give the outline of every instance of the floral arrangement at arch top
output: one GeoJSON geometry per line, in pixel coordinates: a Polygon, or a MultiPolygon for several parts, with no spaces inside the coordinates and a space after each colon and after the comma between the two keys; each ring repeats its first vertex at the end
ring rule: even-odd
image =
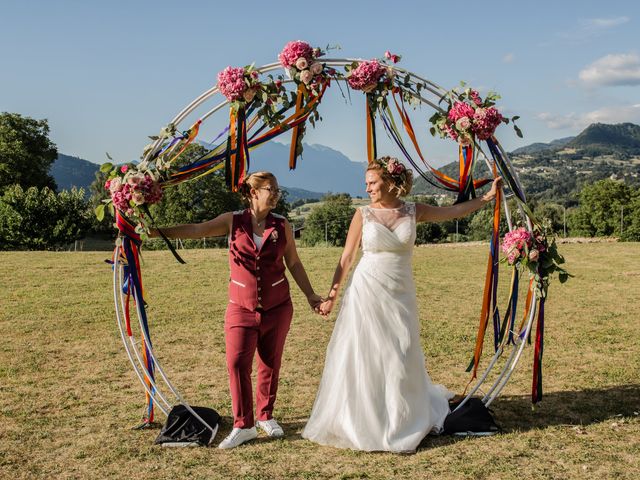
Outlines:
{"type": "Polygon", "coordinates": [[[347,71],[347,82],[352,89],[370,93],[377,89],[384,95],[393,86],[394,74],[393,70],[388,63],[389,61],[394,64],[400,61],[402,56],[386,51],[383,59],[374,59],[355,62],[345,67],[347,71]]]}
{"type": "Polygon", "coordinates": [[[326,69],[324,64],[317,59],[325,54],[320,48],[314,48],[306,42],[299,40],[295,40],[287,43],[278,56],[280,63],[286,70],[291,78],[298,84],[302,84],[310,90],[314,95],[318,95],[319,87],[326,81],[327,77],[336,73],[332,68],[326,69]]]}
{"type": "MultiPolygon", "coordinates": [[[[469,146],[474,143],[474,139],[485,140],[492,138],[497,127],[502,123],[512,122],[517,135],[522,138],[522,133],[515,123],[519,116],[515,116],[511,118],[504,117],[495,106],[496,101],[501,98],[496,92],[489,92],[483,100],[475,89],[465,88],[461,93],[454,89],[450,91],[442,98],[448,101],[448,108],[443,112],[436,112],[430,119],[432,126],[430,130],[433,136],[438,135],[443,138],[450,138],[463,146],[469,146]]],[[[466,87],[465,83],[461,81],[461,86],[466,87]]]]}
{"type": "Polygon", "coordinates": [[[522,226],[505,234],[502,245],[502,250],[506,257],[502,260],[515,267],[521,272],[526,271],[534,281],[536,292],[542,297],[546,297],[551,275],[557,272],[560,283],[564,283],[571,275],[561,266],[565,261],[563,256],[559,254],[554,238],[549,241],[544,228],[536,224],[531,233],[522,226]]]}
{"type": "Polygon", "coordinates": [[[219,91],[229,100],[231,108],[236,111],[252,106],[259,108],[258,113],[264,122],[272,126],[277,124],[283,117],[277,113],[281,104],[286,97],[282,79],[273,79],[272,75],[267,82],[260,81],[259,72],[255,70],[253,64],[245,67],[235,67],[229,66],[217,74],[219,91]]]}

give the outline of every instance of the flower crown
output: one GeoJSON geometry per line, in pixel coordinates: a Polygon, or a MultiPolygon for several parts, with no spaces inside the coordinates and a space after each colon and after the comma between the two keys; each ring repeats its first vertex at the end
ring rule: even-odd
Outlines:
{"type": "Polygon", "coordinates": [[[382,168],[387,175],[386,176],[392,180],[392,190],[397,190],[398,196],[407,194],[411,184],[412,174],[397,158],[384,156],[373,161],[382,168]]]}

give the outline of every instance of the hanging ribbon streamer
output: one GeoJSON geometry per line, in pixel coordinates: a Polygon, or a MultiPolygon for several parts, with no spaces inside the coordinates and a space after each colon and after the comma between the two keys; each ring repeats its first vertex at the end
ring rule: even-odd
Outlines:
{"type": "MultiPolygon", "coordinates": [[[[124,258],[126,262],[123,268],[124,281],[123,288],[125,296],[125,320],[127,333],[131,338],[132,334],[130,315],[130,306],[132,297],[139,312],[143,330],[142,343],[143,362],[145,367],[143,372],[145,383],[151,392],[156,392],[152,386],[155,382],[154,375],[155,366],[149,350],[152,346],[147,344],[145,338],[151,338],[148,323],[144,298],[139,252],[141,241],[140,235],[135,232],[135,227],[116,209],[116,225],[122,236],[122,244],[114,250],[114,254],[124,258]]],[[[152,395],[145,391],[146,403],[146,412],[143,418],[145,425],[154,421],[154,404],[152,395]]]]}
{"type": "MultiPolygon", "coordinates": [[[[292,132],[289,161],[289,166],[290,170],[295,170],[298,156],[301,150],[299,147],[305,132],[305,124],[302,122],[293,127],[292,132]]],[[[306,87],[303,83],[298,83],[294,115],[299,115],[302,110],[305,97],[308,95],[306,87]]]]}
{"type": "Polygon", "coordinates": [[[475,152],[473,145],[465,146],[459,145],[459,173],[458,196],[455,202],[455,204],[464,202],[475,196],[475,191],[472,176],[472,172],[475,156],[475,152]]]}
{"type": "Polygon", "coordinates": [[[375,127],[375,109],[373,107],[375,99],[372,93],[367,93],[365,102],[366,110],[366,125],[367,155],[368,163],[373,162],[377,157],[377,145],[375,127]]]}
{"type": "Polygon", "coordinates": [[[249,150],[247,138],[246,117],[246,110],[242,107],[238,108],[236,112],[233,107],[230,110],[230,126],[225,155],[225,178],[227,186],[234,192],[238,191],[238,187],[244,180],[247,171],[249,167],[249,150]]]}
{"type": "MultiPolygon", "coordinates": [[[[172,173],[170,179],[162,183],[163,189],[207,174],[225,167],[225,178],[229,177],[229,183],[231,179],[231,161],[226,162],[228,151],[234,152],[236,148],[235,135],[231,147],[228,142],[232,129],[237,129],[237,121],[230,121],[228,140],[224,143],[218,146],[190,164],[180,167],[176,172],[172,173]]],[[[260,136],[256,135],[264,129],[265,125],[252,135],[248,143],[249,150],[256,148],[289,130],[306,121],[308,117],[317,107],[328,85],[326,82],[317,96],[310,96],[308,101],[301,110],[293,114],[260,136]]],[[[278,113],[283,113],[289,109],[284,108],[278,113]]]]}
{"type": "Polygon", "coordinates": [[[499,189],[495,198],[493,228],[490,246],[490,252],[488,260],[483,297],[483,303],[480,318],[480,322],[476,339],[476,344],[473,357],[467,369],[468,372],[472,370],[472,377],[470,382],[477,377],[477,372],[483,348],[485,334],[490,315],[493,318],[495,339],[493,344],[497,347],[497,339],[499,335],[498,328],[496,328],[496,321],[499,322],[499,317],[496,304],[496,296],[498,273],[499,251],[499,231],[501,207],[501,192],[499,189]]]}

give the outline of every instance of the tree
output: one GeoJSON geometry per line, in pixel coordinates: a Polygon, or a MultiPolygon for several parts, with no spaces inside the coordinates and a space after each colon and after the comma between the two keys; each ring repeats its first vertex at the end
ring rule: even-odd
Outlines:
{"type": "MultiPolygon", "coordinates": [[[[447,238],[447,232],[441,223],[421,222],[416,225],[416,244],[436,243],[447,238]]],[[[421,196],[413,196],[406,199],[409,201],[426,204],[434,206],[438,205],[435,199],[431,196],[419,195],[421,196]]]]}
{"type": "Polygon", "coordinates": [[[447,232],[443,229],[441,225],[437,223],[425,222],[416,224],[416,244],[436,243],[443,240],[447,238],[447,232]]]}
{"type": "Polygon", "coordinates": [[[579,195],[580,200],[578,209],[570,216],[570,227],[573,235],[596,236],[608,236],[620,234],[620,220],[622,208],[630,211],[631,201],[635,191],[623,182],[607,179],[584,186],[579,195]]]}
{"type": "Polygon", "coordinates": [[[37,120],[12,113],[2,112],[0,116],[0,193],[11,185],[18,184],[24,188],[35,187],[40,188],[47,187],[55,191],[56,187],[54,179],[49,173],[49,169],[57,157],[57,147],[48,139],[49,129],[47,120],[37,120]]]}
{"type": "Polygon", "coordinates": [[[302,237],[303,244],[312,246],[326,241],[329,244],[337,246],[344,246],[350,223],[355,211],[352,205],[352,198],[347,194],[327,194],[323,199],[323,204],[314,208],[305,221],[305,228],[302,237]]]}
{"type": "Polygon", "coordinates": [[[563,233],[564,227],[564,215],[565,211],[563,206],[555,203],[540,203],[533,208],[533,212],[537,221],[549,226],[552,232],[558,234],[563,233]]]}
{"type": "Polygon", "coordinates": [[[620,240],[627,241],[640,241],[640,189],[634,191],[634,193],[632,201],[626,209],[625,207],[624,229],[620,240]]]}
{"type": "Polygon", "coordinates": [[[54,249],[69,243],[84,236],[90,227],[92,214],[88,209],[83,190],[74,189],[56,194],[53,190],[47,187],[40,189],[33,187],[24,190],[19,184],[7,188],[0,199],[0,248],[5,250],[14,249],[43,250],[54,249]]]}

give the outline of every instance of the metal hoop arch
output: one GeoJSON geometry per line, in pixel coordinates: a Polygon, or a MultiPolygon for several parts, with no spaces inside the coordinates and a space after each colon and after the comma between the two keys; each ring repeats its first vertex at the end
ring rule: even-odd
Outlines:
{"type": "MultiPolygon", "coordinates": [[[[473,396],[479,392],[483,395],[482,400],[487,407],[499,396],[515,370],[523,352],[526,340],[531,331],[537,308],[537,295],[534,291],[531,302],[531,307],[528,318],[522,331],[513,332],[517,341],[511,346],[504,344],[500,345],[485,368],[457,408],[461,407],[473,396]],[[485,393],[481,388],[507,350],[511,350],[498,375],[485,393]]],[[[157,381],[152,383],[152,389],[145,383],[144,376],[150,377],[135,341],[130,336],[128,343],[120,312],[124,312],[124,305],[122,297],[122,266],[115,256],[113,281],[117,323],[126,352],[137,376],[146,391],[156,402],[161,411],[166,414],[172,405],[161,391],[157,381]]],[[[395,74],[407,76],[409,83],[414,87],[421,84],[421,94],[410,93],[414,98],[440,112],[445,111],[438,105],[449,92],[434,82],[405,69],[394,66],[389,66],[395,74]]],[[[178,130],[181,123],[190,115],[220,92],[216,85],[202,93],[176,114],[169,124],[173,124],[178,130]]],[[[185,405],[191,413],[210,429],[215,431],[196,414],[176,388],[171,383],[159,363],[148,337],[141,328],[152,359],[163,381],[177,400],[185,405]]],[[[514,169],[507,153],[497,141],[496,144],[520,191],[524,193],[518,174],[514,169]]],[[[364,60],[357,58],[332,58],[323,60],[323,64],[332,67],[341,67],[364,60]]],[[[161,149],[166,138],[160,137],[154,141],[144,156],[143,161],[149,161],[161,149]]],[[[198,118],[203,122],[230,103],[225,99],[203,112],[198,118]]],[[[255,69],[260,75],[283,69],[281,64],[277,62],[264,65],[255,69]]],[[[526,228],[531,233],[534,225],[516,196],[517,206],[522,218],[526,219],[526,228]]],[[[502,195],[509,231],[513,228],[506,195],[502,195]]],[[[491,161],[477,142],[475,146],[491,171],[494,162],[491,161]]],[[[138,306],[136,311],[141,326],[142,323],[138,306]]],[[[284,83],[293,83],[291,79],[285,79],[284,83]]]]}

